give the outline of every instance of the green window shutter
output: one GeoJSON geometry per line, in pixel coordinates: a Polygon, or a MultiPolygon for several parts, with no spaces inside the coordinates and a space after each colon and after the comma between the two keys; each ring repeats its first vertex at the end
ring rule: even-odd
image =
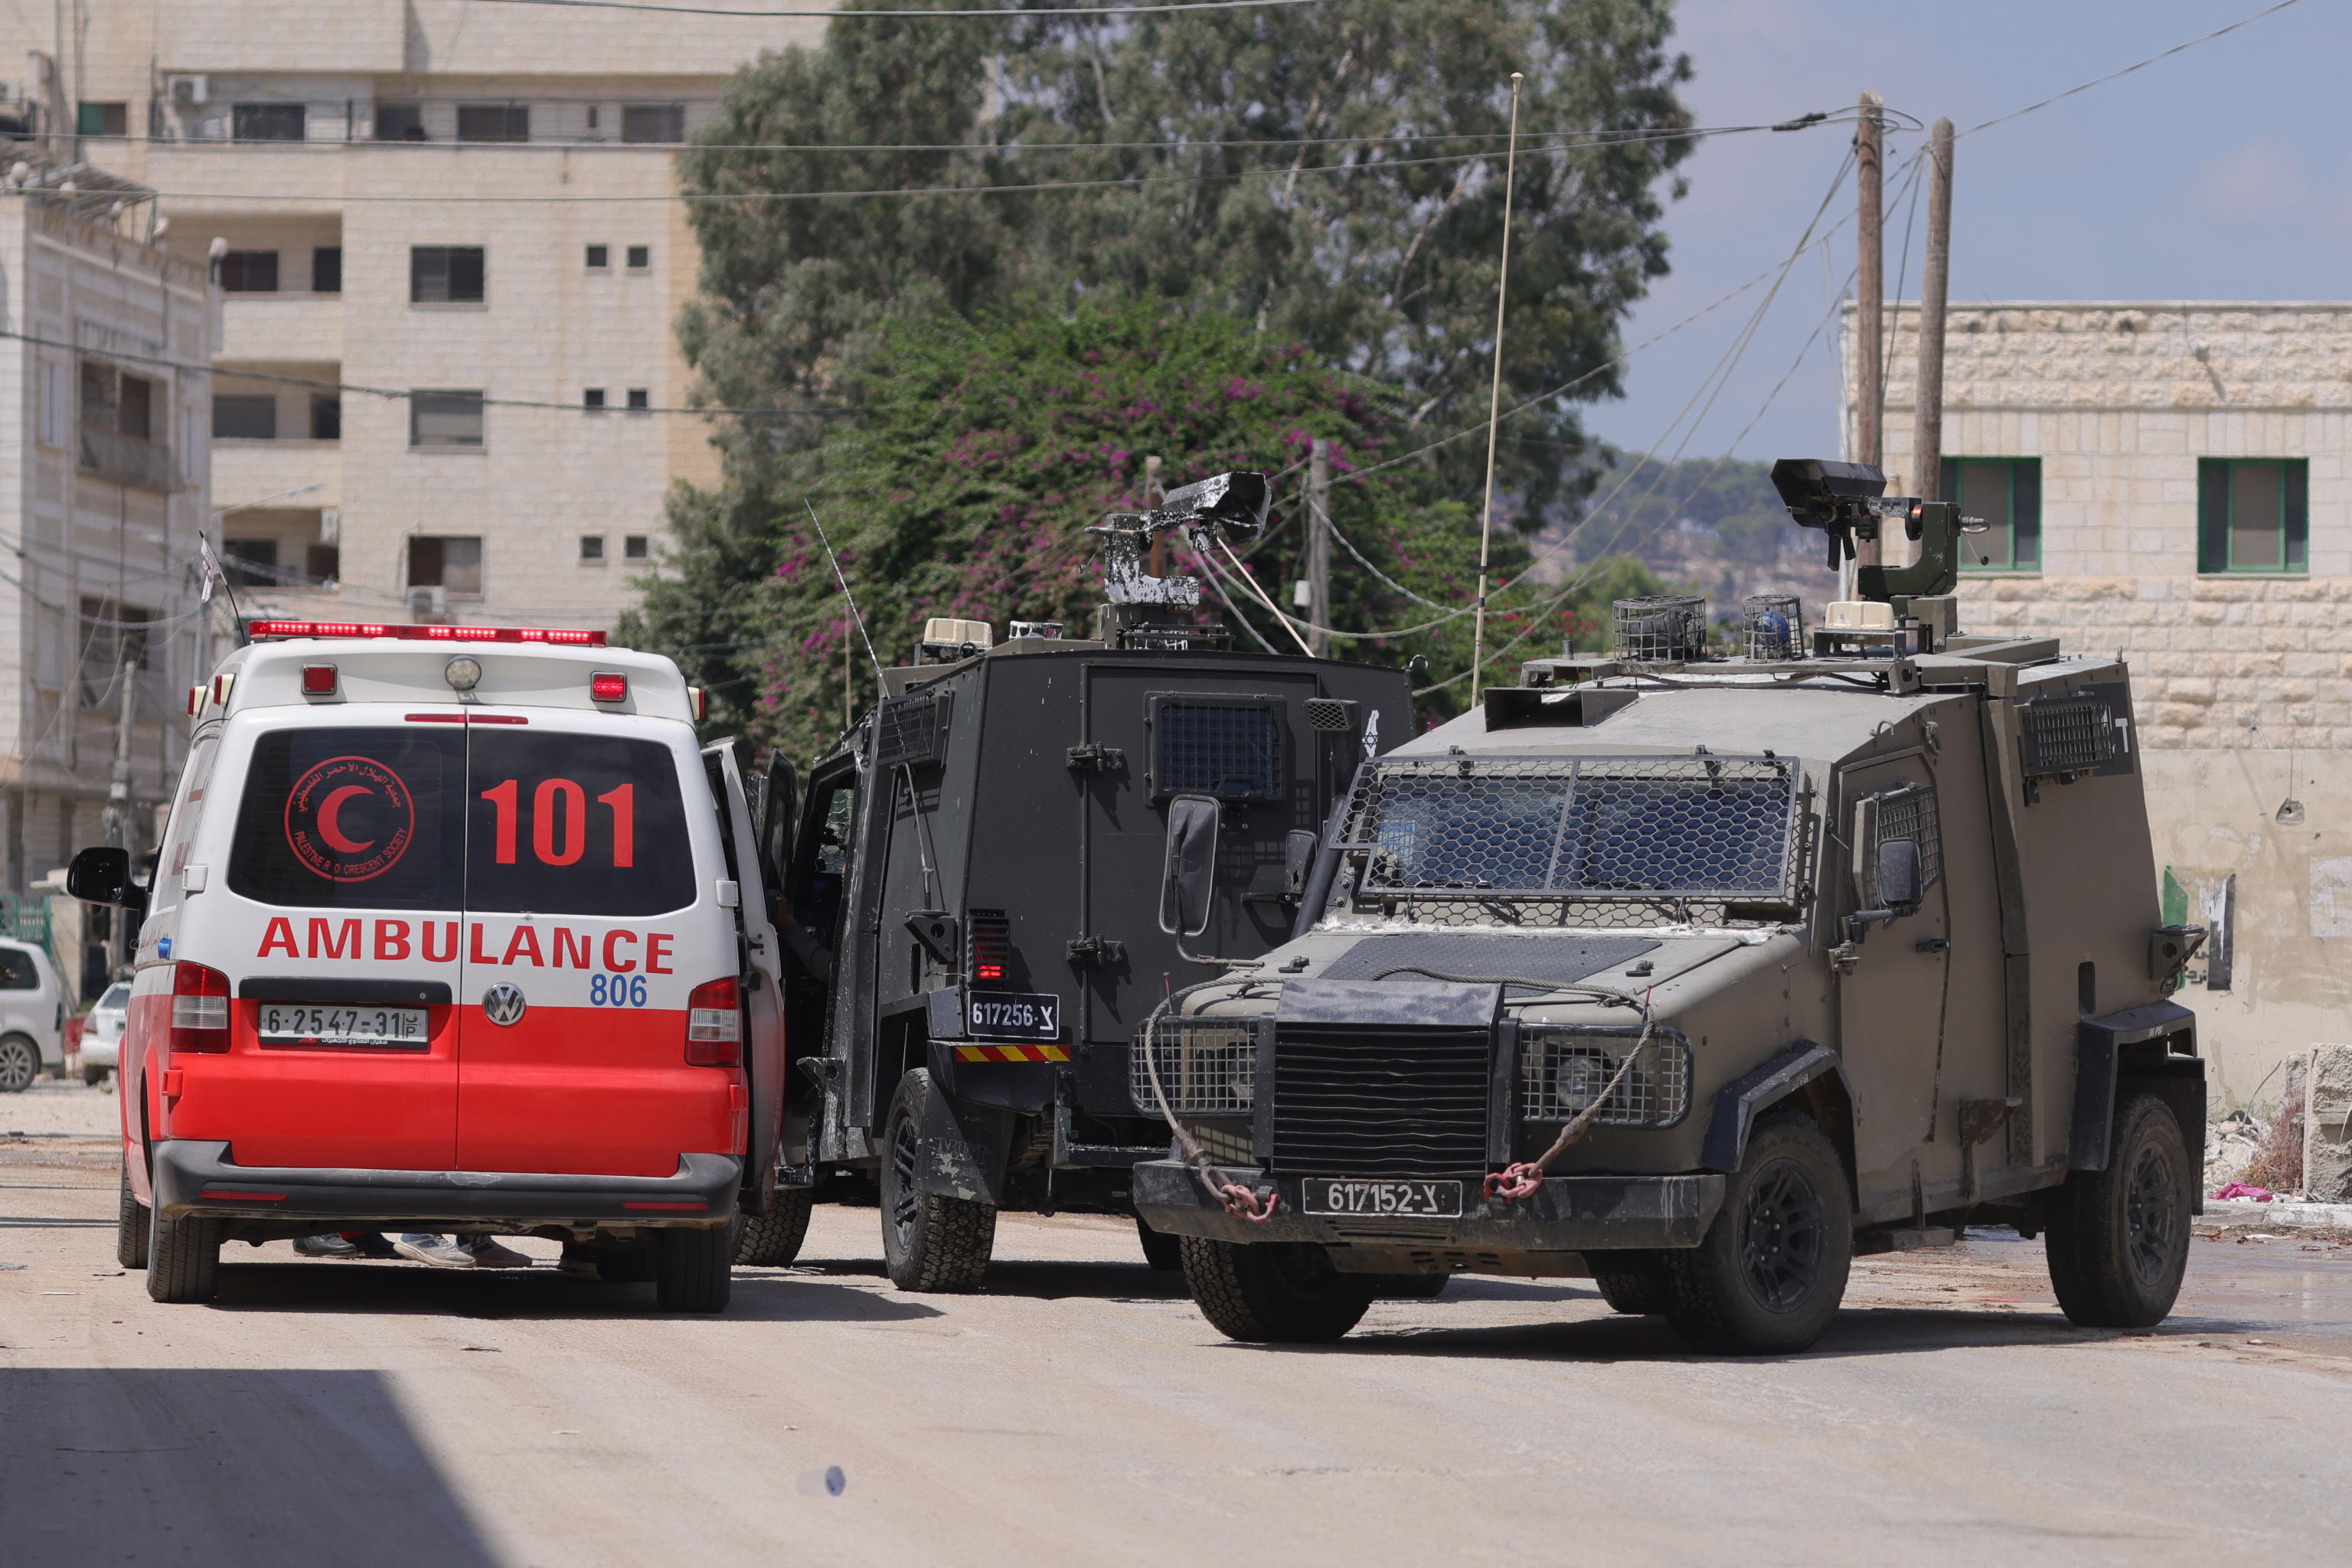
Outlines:
{"type": "Polygon", "coordinates": [[[2187,921],[2188,900],[2185,889],[2171,867],[2166,866],[2163,871],[2160,893],[2160,920],[2167,924],[2181,924],[2187,921]]]}
{"type": "Polygon", "coordinates": [[[2307,460],[2296,459],[2283,463],[2284,518],[2284,562],[2287,572],[2305,571],[2307,563],[2308,503],[2307,460]]]}
{"type": "Polygon", "coordinates": [[[2041,501],[2039,459],[2018,459],[2011,464],[2012,508],[2012,565],[2021,570],[2040,565],[2041,501]]]}
{"type": "Polygon", "coordinates": [[[2228,571],[2228,543],[2229,464],[2220,459],[2199,459],[2199,517],[2198,569],[2200,574],[2220,574],[2228,571]]]}

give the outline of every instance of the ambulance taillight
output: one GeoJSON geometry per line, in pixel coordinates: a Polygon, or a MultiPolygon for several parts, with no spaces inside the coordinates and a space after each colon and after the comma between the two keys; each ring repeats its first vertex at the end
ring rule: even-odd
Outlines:
{"type": "Polygon", "coordinates": [[[169,1048],[174,1053],[225,1053],[229,1049],[230,991],[228,977],[217,969],[182,960],[174,964],[169,1048]]]}
{"type": "Polygon", "coordinates": [[[739,982],[732,976],[698,985],[689,994],[685,1058],[688,1064],[725,1067],[737,1065],[740,1059],[740,1026],[739,982]]]}

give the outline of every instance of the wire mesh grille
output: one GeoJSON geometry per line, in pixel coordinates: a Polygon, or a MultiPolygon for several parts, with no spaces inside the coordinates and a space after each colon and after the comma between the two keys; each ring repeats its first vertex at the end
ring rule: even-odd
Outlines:
{"type": "Polygon", "coordinates": [[[1909,837],[1918,841],[1921,863],[1920,890],[1935,886],[1941,873],[1940,826],[1936,794],[1931,785],[1917,783],[1876,796],[1876,842],[1909,837]]]}
{"type": "Polygon", "coordinates": [[[946,693],[912,697],[884,703],[877,711],[877,765],[886,770],[904,764],[927,764],[943,760],[950,699],[946,693]]]}
{"type": "Polygon", "coordinates": [[[1798,805],[1793,764],[1777,757],[1424,757],[1381,759],[1357,805],[1344,842],[1363,857],[1354,902],[1444,924],[1640,925],[1695,921],[1776,920],[1798,903],[1801,885],[1798,805]]]}
{"type": "Polygon", "coordinates": [[[1612,618],[1613,648],[1618,657],[1638,661],[1655,662],[1679,661],[1703,657],[1706,646],[1705,600],[1702,595],[1658,595],[1620,599],[1612,602],[1612,618]]]}
{"type": "Polygon", "coordinates": [[[1355,714],[1360,705],[1351,700],[1326,698],[1312,698],[1306,700],[1303,708],[1310,729],[1322,732],[1352,732],[1355,727],[1355,714]]]}
{"type": "Polygon", "coordinates": [[[1639,1043],[1639,1057],[1624,1079],[1609,1096],[1593,1124],[1597,1126],[1664,1128],[1679,1124],[1690,1107],[1691,1053],[1687,1039],[1675,1030],[1655,1028],[1645,1044],[1635,1034],[1615,1038],[1582,1029],[1524,1025],[1520,1034],[1520,1115],[1529,1121],[1565,1121],[1583,1112],[1607,1085],[1639,1043]]]}
{"type": "Polygon", "coordinates": [[[1748,597],[1743,602],[1747,657],[1751,659],[1780,661],[1802,657],[1803,625],[1801,601],[1796,595],[1759,595],[1748,597]]]}
{"type": "Polygon", "coordinates": [[[2100,698],[2087,697],[2040,699],[2021,706],[2026,772],[2035,775],[2094,770],[2114,761],[2121,752],[2121,736],[2112,704],[2100,698]]]}
{"type": "Polygon", "coordinates": [[[1157,742],[1156,792],[1162,795],[1200,794],[1224,799],[1276,797],[1281,792],[1279,735],[1274,711],[1266,704],[1171,701],[1160,704],[1156,715],[1157,742]]]}
{"type": "Polygon", "coordinates": [[[1246,1020],[1163,1018],[1149,1036],[1140,1031],[1129,1054],[1129,1095],[1139,1110],[1157,1114],[1160,1105],[1150,1074],[1155,1067],[1170,1110],[1181,1114],[1247,1113],[1254,1106],[1257,1053],[1253,1022],[1246,1020]]]}

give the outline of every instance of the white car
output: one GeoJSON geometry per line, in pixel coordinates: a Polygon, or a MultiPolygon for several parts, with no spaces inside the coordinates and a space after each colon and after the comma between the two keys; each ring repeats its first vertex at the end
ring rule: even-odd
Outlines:
{"type": "Polygon", "coordinates": [[[85,1084],[94,1086],[102,1081],[108,1070],[119,1066],[120,1043],[127,1023],[131,987],[129,982],[118,982],[108,987],[87,1016],[79,1046],[79,1062],[85,1084]]]}
{"type": "Polygon", "coordinates": [[[0,1092],[22,1092],[45,1070],[61,1068],[64,1008],[59,982],[44,948],[30,942],[0,939],[0,1092]]]}

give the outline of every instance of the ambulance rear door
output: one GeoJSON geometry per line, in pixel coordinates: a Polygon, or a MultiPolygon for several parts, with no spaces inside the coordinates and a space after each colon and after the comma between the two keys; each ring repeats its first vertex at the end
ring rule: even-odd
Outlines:
{"type": "Polygon", "coordinates": [[[720,811],[730,874],[740,885],[735,913],[742,953],[742,1005],[751,1113],[744,1182],[747,1207],[763,1213],[773,1192],[785,1090],[786,1046],[780,942],[771,918],[768,890],[774,873],[752,816],[733,740],[707,747],[703,753],[720,811]]]}

